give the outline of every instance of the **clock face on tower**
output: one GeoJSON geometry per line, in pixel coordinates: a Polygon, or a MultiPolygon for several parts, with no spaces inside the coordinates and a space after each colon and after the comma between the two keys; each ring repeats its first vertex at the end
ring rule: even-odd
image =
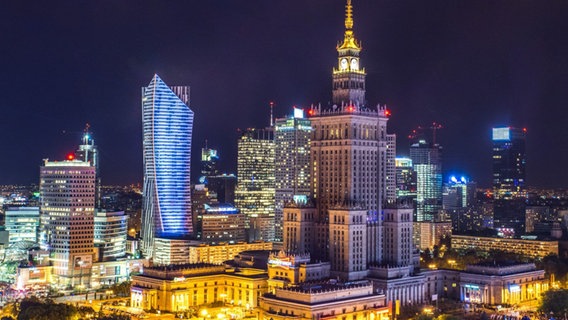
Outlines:
{"type": "Polygon", "coordinates": [[[356,59],[352,59],[350,65],[351,70],[358,70],[359,68],[358,60],[356,59]]]}
{"type": "Polygon", "coordinates": [[[346,58],[342,58],[344,59],[341,59],[340,64],[341,70],[346,70],[348,66],[348,62],[346,58]]]}

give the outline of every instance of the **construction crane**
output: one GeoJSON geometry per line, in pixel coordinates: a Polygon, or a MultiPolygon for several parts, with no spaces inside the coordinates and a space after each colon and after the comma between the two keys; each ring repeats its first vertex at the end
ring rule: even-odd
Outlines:
{"type": "Polygon", "coordinates": [[[427,127],[419,126],[412,130],[408,136],[408,139],[413,140],[414,140],[423,135],[426,130],[431,130],[432,136],[432,144],[435,145],[436,141],[437,131],[443,128],[444,127],[440,124],[436,122],[432,122],[432,124],[431,125],[427,127]]]}

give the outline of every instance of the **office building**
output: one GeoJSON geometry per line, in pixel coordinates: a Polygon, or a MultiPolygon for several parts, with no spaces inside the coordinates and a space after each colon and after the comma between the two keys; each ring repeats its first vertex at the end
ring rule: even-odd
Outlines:
{"type": "MultiPolygon", "coordinates": [[[[190,178],[192,129],[194,113],[189,107],[189,87],[179,86],[169,88],[158,75],[154,75],[148,86],[142,88],[143,142],[144,175],[142,221],[142,251],[148,257],[154,257],[154,245],[157,238],[170,239],[185,239],[193,234],[193,229],[191,211],[191,191],[190,178]]],[[[172,243],[167,240],[159,243],[172,243]]]]}
{"type": "Polygon", "coordinates": [[[4,213],[5,217],[4,226],[9,238],[9,245],[15,245],[13,244],[24,242],[37,243],[38,239],[40,223],[40,207],[7,207],[4,213]]]}
{"type": "Polygon", "coordinates": [[[111,212],[101,211],[96,211],[94,218],[94,244],[98,251],[98,261],[108,261],[120,259],[126,256],[126,246],[128,221],[128,217],[124,211],[111,212]]]}
{"type": "Polygon", "coordinates": [[[261,240],[271,241],[275,238],[274,227],[275,203],[275,170],[274,166],[275,156],[274,133],[271,127],[266,129],[248,129],[244,131],[239,139],[238,144],[237,177],[238,177],[237,188],[235,194],[235,206],[246,216],[247,228],[249,230],[248,241],[261,240]]]}
{"type": "Polygon", "coordinates": [[[96,168],[88,162],[75,160],[69,155],[68,160],[57,162],[45,160],[44,164],[40,169],[40,192],[41,214],[45,217],[46,227],[46,239],[50,253],[50,259],[53,264],[54,277],[60,287],[73,287],[77,285],[89,285],[94,251],[94,218],[96,175],[96,168]]]}
{"type": "Polygon", "coordinates": [[[200,182],[206,184],[208,176],[213,176],[218,174],[217,163],[219,159],[218,155],[217,150],[208,148],[206,147],[201,149],[201,167],[202,165],[201,171],[200,182]]]}
{"type": "Polygon", "coordinates": [[[474,182],[469,181],[463,176],[459,179],[454,176],[451,176],[448,182],[444,184],[442,198],[443,196],[443,210],[450,210],[466,208],[473,206],[475,203],[476,190],[477,184],[474,182]]]}
{"type": "Polygon", "coordinates": [[[273,243],[261,241],[251,242],[227,243],[209,244],[199,241],[194,241],[190,243],[189,250],[189,263],[200,263],[221,264],[228,260],[232,260],[240,253],[244,251],[268,251],[273,250],[273,243]]]}
{"type": "Polygon", "coordinates": [[[197,216],[197,221],[198,221],[196,233],[199,239],[204,243],[212,244],[225,243],[234,243],[243,242],[246,240],[245,233],[245,218],[243,214],[233,206],[228,204],[205,204],[202,213],[197,216]]]}
{"type": "Polygon", "coordinates": [[[526,162],[525,144],[526,134],[526,130],[512,127],[499,127],[493,129],[492,133],[493,149],[493,184],[494,206],[494,228],[499,229],[501,233],[508,234],[513,232],[516,236],[524,232],[526,219],[525,214],[525,205],[526,192],[525,188],[526,162]]]}
{"type": "Polygon", "coordinates": [[[419,222],[426,221],[433,221],[442,208],[442,149],[440,145],[426,142],[425,140],[420,140],[410,146],[410,157],[412,161],[413,168],[416,173],[417,181],[416,215],[414,220],[419,222]]]}
{"type": "Polygon", "coordinates": [[[463,235],[452,235],[451,240],[451,247],[454,249],[471,249],[482,252],[501,251],[538,258],[542,258],[551,255],[559,255],[559,241],[555,240],[544,240],[516,239],[512,239],[492,237],[471,236],[463,235]]]}
{"type": "Polygon", "coordinates": [[[413,168],[412,161],[410,158],[404,157],[398,157],[395,159],[396,169],[396,195],[397,199],[404,199],[412,202],[416,201],[417,184],[417,180],[416,173],[413,168]]]}
{"type": "Polygon", "coordinates": [[[237,177],[233,174],[228,174],[224,173],[213,176],[209,176],[207,180],[207,186],[209,194],[211,201],[220,203],[235,204],[235,193],[237,182],[237,177]]]}
{"type": "Polygon", "coordinates": [[[282,222],[283,208],[286,202],[293,201],[294,197],[302,197],[309,198],[311,193],[310,156],[310,145],[312,129],[310,121],[304,117],[304,111],[295,107],[293,116],[286,118],[276,119],[274,128],[275,154],[275,198],[276,202],[275,209],[275,241],[282,241],[283,236],[282,231],[282,222]]]}

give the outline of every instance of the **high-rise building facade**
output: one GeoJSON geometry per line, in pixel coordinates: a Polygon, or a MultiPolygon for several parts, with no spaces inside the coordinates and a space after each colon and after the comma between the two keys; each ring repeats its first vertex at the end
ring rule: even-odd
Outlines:
{"type": "Polygon", "coordinates": [[[275,241],[282,241],[283,234],[282,227],[282,221],[283,208],[286,202],[293,201],[294,197],[304,197],[308,199],[311,193],[310,156],[310,145],[312,129],[310,120],[304,118],[303,110],[294,108],[294,115],[288,118],[276,119],[274,128],[275,150],[275,198],[276,202],[275,207],[275,241]]]}
{"type": "Polygon", "coordinates": [[[361,46],[355,38],[353,31],[353,19],[351,1],[347,0],[344,41],[338,45],[338,67],[333,69],[333,106],[326,108],[315,106],[308,110],[313,130],[311,145],[312,194],[315,201],[316,213],[314,225],[312,256],[318,259],[329,259],[330,249],[329,242],[331,238],[329,210],[340,208],[349,212],[363,208],[368,214],[366,222],[372,225],[366,232],[367,249],[365,261],[371,263],[381,260],[381,209],[384,203],[395,200],[396,194],[395,165],[395,136],[387,133],[387,125],[389,112],[385,106],[369,107],[365,105],[365,72],[360,63],[361,46]]]}
{"type": "Polygon", "coordinates": [[[219,159],[218,155],[217,150],[205,147],[201,149],[201,166],[202,164],[200,182],[203,183],[207,183],[207,179],[209,176],[213,176],[218,174],[217,163],[219,159]]]}
{"type": "Polygon", "coordinates": [[[416,201],[417,184],[417,180],[416,173],[413,168],[412,159],[404,157],[398,157],[395,159],[396,167],[396,193],[397,199],[406,199],[412,202],[416,201]]]}
{"type": "Polygon", "coordinates": [[[96,182],[96,168],[89,163],[77,160],[70,160],[55,162],[45,160],[44,164],[40,169],[40,193],[41,213],[46,218],[41,221],[46,221],[46,239],[50,253],[50,258],[53,263],[54,275],[58,284],[63,287],[89,284],[94,251],[94,227],[95,190],[96,182]]]}
{"type": "Polygon", "coordinates": [[[494,205],[494,228],[502,229],[504,233],[509,233],[513,230],[517,235],[525,231],[525,203],[526,193],[525,186],[526,164],[525,142],[526,136],[526,130],[512,127],[500,127],[492,129],[493,153],[493,183],[494,205]]]}
{"type": "Polygon", "coordinates": [[[9,207],[4,211],[5,218],[4,225],[9,237],[9,244],[12,245],[17,243],[26,241],[36,243],[38,240],[40,221],[40,208],[36,207],[9,207]]]}
{"type": "Polygon", "coordinates": [[[191,186],[190,182],[191,148],[192,130],[194,113],[189,107],[189,88],[183,86],[169,87],[155,74],[148,86],[142,88],[143,142],[144,166],[143,203],[142,224],[142,249],[145,255],[151,258],[154,254],[153,247],[156,238],[173,239],[185,238],[192,235],[193,231],[191,211],[191,186]]]}
{"type": "Polygon", "coordinates": [[[525,148],[526,130],[512,127],[493,128],[492,140],[493,142],[493,179],[494,197],[497,199],[510,199],[518,197],[524,197],[525,187],[526,165],[526,155],[525,148]]]}
{"type": "Polygon", "coordinates": [[[410,150],[410,157],[412,161],[413,168],[416,173],[417,181],[417,200],[415,221],[419,222],[426,221],[433,221],[442,208],[442,149],[440,145],[436,144],[428,143],[423,139],[411,145],[410,150]]]}
{"type": "Polygon", "coordinates": [[[233,243],[243,242],[246,240],[245,229],[245,218],[243,214],[238,211],[234,206],[226,204],[204,204],[204,210],[197,217],[197,233],[198,237],[202,242],[210,244],[228,243],[235,244],[233,243]]]}
{"type": "Polygon", "coordinates": [[[128,221],[128,217],[124,211],[109,212],[105,211],[96,211],[94,218],[94,244],[99,252],[99,261],[107,261],[116,260],[126,256],[126,246],[128,221]]]}
{"type": "Polygon", "coordinates": [[[266,240],[270,241],[275,238],[274,227],[275,203],[275,171],[274,162],[275,156],[274,133],[271,127],[266,129],[248,129],[243,132],[238,142],[237,178],[238,178],[235,194],[235,205],[245,216],[249,233],[248,240],[266,240]]]}

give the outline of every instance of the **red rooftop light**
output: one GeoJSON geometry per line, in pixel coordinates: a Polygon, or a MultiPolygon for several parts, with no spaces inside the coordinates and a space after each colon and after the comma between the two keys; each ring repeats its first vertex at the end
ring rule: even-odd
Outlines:
{"type": "Polygon", "coordinates": [[[385,116],[388,116],[386,117],[391,116],[391,111],[387,109],[385,109],[385,116]]]}
{"type": "Polygon", "coordinates": [[[71,153],[67,155],[67,160],[68,160],[70,161],[75,159],[75,155],[71,153]]]}

